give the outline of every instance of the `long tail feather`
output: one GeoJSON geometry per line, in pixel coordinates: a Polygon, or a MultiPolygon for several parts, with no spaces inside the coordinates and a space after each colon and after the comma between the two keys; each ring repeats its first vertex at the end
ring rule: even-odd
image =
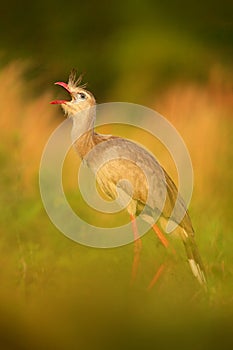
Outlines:
{"type": "Polygon", "coordinates": [[[199,251],[194,238],[193,233],[189,235],[186,231],[182,234],[182,238],[186,251],[186,252],[188,259],[189,264],[193,274],[201,285],[206,285],[207,282],[205,270],[199,251]]]}

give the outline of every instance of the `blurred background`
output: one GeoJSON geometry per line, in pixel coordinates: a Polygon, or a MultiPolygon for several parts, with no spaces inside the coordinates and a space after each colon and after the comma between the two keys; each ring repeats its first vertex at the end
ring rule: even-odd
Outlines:
{"type": "MultiPolygon", "coordinates": [[[[233,105],[232,70],[233,43],[232,2],[227,0],[201,2],[177,0],[172,2],[151,0],[115,2],[111,1],[41,1],[14,0],[1,3],[0,19],[0,100],[1,106],[0,129],[0,199],[1,203],[0,220],[0,349],[50,349],[156,348],[199,349],[228,348],[232,339],[233,307],[233,238],[232,196],[233,192],[232,109],[233,105]],[[170,257],[158,243],[152,231],[143,237],[143,252],[138,277],[133,286],[129,285],[133,255],[133,245],[107,250],[94,249],[82,246],[63,236],[50,222],[41,202],[38,185],[38,173],[40,158],[49,135],[64,119],[60,109],[49,104],[50,100],[64,97],[64,92],[53,86],[54,81],[66,81],[71,68],[78,68],[99,103],[114,101],[139,103],[155,109],[173,123],[187,144],[194,165],[195,183],[190,212],[196,232],[196,238],[208,273],[209,291],[205,294],[192,278],[181,245],[176,258],[170,257]],[[146,287],[162,261],[168,261],[169,268],[149,293],[146,287]]],[[[83,206],[80,194],[74,191],[73,170],[79,165],[76,155],[71,150],[65,165],[64,183],[69,201],[80,215],[100,225],[102,218],[98,213],[91,213],[83,206]]],[[[136,130],[120,128],[109,131],[141,142],[156,154],[160,153],[163,166],[176,179],[175,168],[168,156],[156,141],[136,130]]],[[[107,218],[109,226],[127,219],[123,216],[107,218]]]]}

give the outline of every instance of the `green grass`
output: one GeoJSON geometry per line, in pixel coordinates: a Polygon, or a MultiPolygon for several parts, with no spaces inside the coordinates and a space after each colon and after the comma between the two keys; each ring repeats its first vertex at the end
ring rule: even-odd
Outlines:
{"type": "MultiPolygon", "coordinates": [[[[44,142],[42,135],[48,134],[59,121],[54,122],[52,117],[41,126],[39,135],[34,130],[34,123],[30,124],[32,112],[38,124],[40,112],[47,108],[48,98],[31,101],[21,120],[23,127],[17,131],[22,137],[15,139],[15,124],[4,118],[9,127],[1,131],[3,143],[0,148],[0,201],[1,205],[0,218],[0,282],[0,339],[1,349],[122,349],[152,348],[167,349],[171,347],[179,349],[222,349],[229,348],[233,318],[233,276],[232,251],[233,243],[232,228],[232,168],[233,154],[231,143],[233,128],[231,120],[227,117],[230,110],[231,102],[225,101],[217,108],[220,118],[223,104],[226,112],[223,119],[212,118],[210,134],[204,136],[206,121],[202,118],[189,121],[192,125],[189,147],[194,160],[196,180],[190,211],[196,233],[196,238],[207,270],[209,285],[208,294],[203,291],[193,278],[186,262],[182,245],[176,242],[177,255],[175,258],[165,251],[151,231],[143,237],[143,249],[138,276],[133,286],[129,286],[133,256],[133,244],[113,249],[96,249],[83,246],[71,241],[59,232],[50,221],[42,205],[39,193],[37,175],[38,161],[44,142]],[[148,291],[147,287],[157,268],[165,261],[167,265],[166,271],[152,290],[148,291]],[[196,147],[194,136],[198,137],[201,150],[196,147]],[[206,161],[202,163],[201,153],[205,153],[206,161]],[[30,160],[35,161],[31,170],[30,160]],[[41,109],[38,113],[38,104],[41,109]]],[[[207,113],[212,117],[212,108],[202,99],[197,114],[204,108],[203,116],[207,113]]],[[[4,115],[19,120],[19,116],[12,113],[9,104],[5,100],[4,115]]],[[[169,102],[169,94],[163,101],[169,102]]],[[[185,110],[185,95],[182,110],[185,110]]],[[[71,202],[75,206],[74,199],[70,197],[71,202]]],[[[196,100],[195,89],[192,93],[196,100]]],[[[95,219],[101,221],[96,214],[95,219]]],[[[178,91],[174,90],[172,97],[178,91]]],[[[199,93],[203,97],[203,90],[199,93]]]]}

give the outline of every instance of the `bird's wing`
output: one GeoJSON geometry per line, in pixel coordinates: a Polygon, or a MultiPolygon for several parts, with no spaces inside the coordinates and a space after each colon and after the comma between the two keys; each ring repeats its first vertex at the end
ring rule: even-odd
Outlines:
{"type": "Polygon", "coordinates": [[[179,195],[175,184],[160,164],[150,152],[136,143],[129,140],[117,137],[111,137],[107,136],[104,141],[99,143],[87,156],[87,162],[97,175],[97,181],[103,191],[110,197],[115,199],[117,195],[117,188],[120,188],[134,199],[139,204],[146,205],[152,209],[160,212],[166,219],[170,218],[177,223],[181,211],[185,214],[182,225],[191,227],[191,222],[188,216],[183,199],[179,195]],[[175,211],[173,211],[177,198],[178,198],[175,211]]]}
{"type": "MultiPolygon", "coordinates": [[[[180,236],[184,244],[191,269],[194,275],[202,285],[206,285],[206,279],[205,271],[194,237],[194,232],[190,218],[183,199],[179,194],[176,185],[151,153],[137,144],[129,140],[107,136],[104,140],[108,142],[102,142],[100,149],[96,148],[91,153],[89,161],[89,166],[95,171],[97,171],[97,180],[102,190],[111,198],[115,199],[117,195],[117,189],[121,189],[121,195],[126,195],[126,199],[132,196],[132,201],[136,212],[138,206],[146,206],[143,215],[148,222],[155,212],[161,214],[160,220],[165,221],[165,227],[169,218],[178,224],[176,231],[180,236]],[[180,220],[183,214],[183,218],[180,222],[180,220]]],[[[127,208],[130,213],[130,207],[127,208]]]]}

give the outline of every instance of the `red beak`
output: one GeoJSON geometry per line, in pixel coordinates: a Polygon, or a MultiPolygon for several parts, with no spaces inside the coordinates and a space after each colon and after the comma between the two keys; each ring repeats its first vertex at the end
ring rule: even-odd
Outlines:
{"type": "Polygon", "coordinates": [[[70,88],[69,90],[68,84],[67,84],[63,82],[56,82],[55,85],[59,85],[66,89],[67,91],[67,92],[71,93],[70,88]]]}
{"type": "MultiPolygon", "coordinates": [[[[69,85],[63,82],[56,82],[55,85],[59,85],[63,87],[67,92],[71,94],[71,92],[68,86],[69,85]]],[[[55,101],[51,101],[50,104],[64,104],[68,101],[64,100],[53,100],[55,101]]]]}

